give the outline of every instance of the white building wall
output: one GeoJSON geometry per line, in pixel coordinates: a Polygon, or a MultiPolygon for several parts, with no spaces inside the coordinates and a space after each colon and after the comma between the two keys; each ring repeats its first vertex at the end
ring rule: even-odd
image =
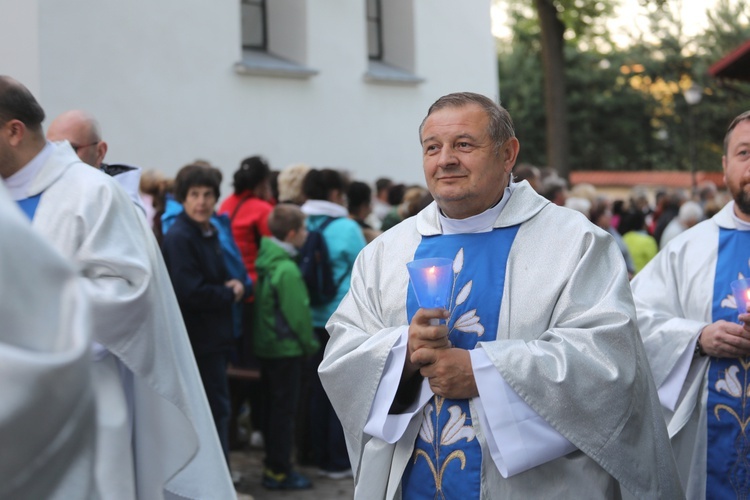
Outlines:
{"type": "Polygon", "coordinates": [[[39,20],[39,0],[0,0],[0,74],[11,76],[24,83],[31,92],[38,96],[40,91],[41,83],[40,79],[39,20]]]}
{"type": "Polygon", "coordinates": [[[278,170],[293,162],[350,170],[356,179],[370,181],[385,175],[403,183],[423,183],[417,128],[429,105],[438,97],[451,91],[470,90],[497,97],[497,76],[494,41],[490,29],[490,0],[400,0],[414,2],[414,74],[424,80],[416,84],[390,84],[366,82],[363,77],[368,68],[364,0],[297,0],[307,13],[305,64],[319,73],[307,79],[241,75],[232,68],[241,58],[239,0],[128,0],[0,0],[0,40],[6,41],[8,25],[30,42],[12,53],[0,52],[1,72],[15,76],[34,91],[51,119],[70,108],[83,108],[97,116],[110,147],[106,160],[156,168],[171,176],[185,164],[197,158],[207,159],[224,170],[226,194],[233,172],[243,157],[261,153],[278,170]],[[4,13],[13,12],[14,23],[4,13]]]}

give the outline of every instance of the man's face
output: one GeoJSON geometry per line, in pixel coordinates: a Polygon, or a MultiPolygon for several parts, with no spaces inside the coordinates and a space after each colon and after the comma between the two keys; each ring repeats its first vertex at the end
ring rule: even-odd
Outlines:
{"type": "Polygon", "coordinates": [[[301,249],[304,245],[308,236],[308,231],[304,225],[299,228],[299,229],[292,231],[292,235],[289,242],[297,249],[301,249]]]}
{"type": "Polygon", "coordinates": [[[518,152],[518,141],[514,138],[509,139],[497,154],[488,131],[488,116],[479,105],[471,104],[465,106],[444,108],[434,112],[425,120],[422,132],[423,167],[428,188],[445,215],[452,218],[461,219],[483,212],[499,201],[506,186],[518,152]]]}
{"type": "Polygon", "coordinates": [[[194,186],[189,188],[183,204],[186,215],[195,222],[204,227],[208,227],[211,215],[213,214],[215,204],[217,200],[213,188],[206,186],[194,186]]]}
{"type": "Polygon", "coordinates": [[[65,118],[53,121],[48,130],[46,135],[48,140],[55,142],[68,140],[81,161],[97,168],[101,166],[106,150],[103,142],[94,137],[88,124],[78,119],[63,117],[65,118]]]}
{"type": "Polygon", "coordinates": [[[739,123],[731,133],[726,154],[722,159],[726,183],[735,201],[735,212],[737,216],[746,221],[750,221],[750,121],[746,120],[739,123]]]}

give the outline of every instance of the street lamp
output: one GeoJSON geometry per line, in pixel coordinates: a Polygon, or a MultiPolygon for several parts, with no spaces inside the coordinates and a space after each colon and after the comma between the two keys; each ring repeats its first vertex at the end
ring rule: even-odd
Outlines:
{"type": "Polygon", "coordinates": [[[695,130],[693,106],[699,104],[702,98],[703,88],[694,81],[691,86],[683,91],[683,95],[688,106],[689,135],[690,169],[692,189],[692,193],[694,196],[697,190],[696,173],[696,169],[697,157],[695,143],[695,130]]]}

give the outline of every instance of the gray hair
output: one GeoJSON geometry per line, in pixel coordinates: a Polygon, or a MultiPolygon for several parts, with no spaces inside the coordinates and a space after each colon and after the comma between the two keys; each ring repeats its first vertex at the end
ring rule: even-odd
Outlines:
{"type": "Polygon", "coordinates": [[[485,112],[488,117],[488,133],[494,145],[495,153],[498,154],[502,146],[508,139],[515,136],[514,126],[510,115],[507,110],[484,95],[470,92],[461,92],[446,95],[441,97],[430,106],[426,116],[421,123],[419,128],[420,142],[421,142],[423,128],[428,117],[433,113],[439,110],[450,107],[455,108],[462,107],[474,104],[480,106],[485,112]]]}
{"type": "Polygon", "coordinates": [[[687,201],[681,205],[678,214],[678,218],[681,223],[686,224],[692,221],[694,222],[698,222],[702,220],[704,216],[704,211],[700,204],[692,201],[687,201]]]}

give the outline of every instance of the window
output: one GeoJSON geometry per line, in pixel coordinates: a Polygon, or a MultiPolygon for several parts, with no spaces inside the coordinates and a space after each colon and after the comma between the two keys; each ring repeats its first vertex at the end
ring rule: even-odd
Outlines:
{"type": "Polygon", "coordinates": [[[240,0],[242,60],[235,64],[235,72],[242,74],[271,77],[308,78],[317,74],[317,70],[306,67],[307,51],[307,19],[305,2],[301,6],[299,0],[240,0]]]}
{"type": "Polygon", "coordinates": [[[265,0],[241,0],[241,6],[242,28],[242,45],[244,49],[260,50],[264,51],[267,50],[267,39],[266,4],[265,0]]]}
{"type": "Polygon", "coordinates": [[[414,0],[366,0],[367,43],[369,64],[365,80],[373,83],[396,84],[418,84],[424,80],[414,74],[416,67],[415,40],[415,26],[414,0]]]}
{"type": "Polygon", "coordinates": [[[383,56],[382,29],[382,21],[381,0],[367,0],[367,29],[368,55],[370,60],[382,60],[383,56]]]}

